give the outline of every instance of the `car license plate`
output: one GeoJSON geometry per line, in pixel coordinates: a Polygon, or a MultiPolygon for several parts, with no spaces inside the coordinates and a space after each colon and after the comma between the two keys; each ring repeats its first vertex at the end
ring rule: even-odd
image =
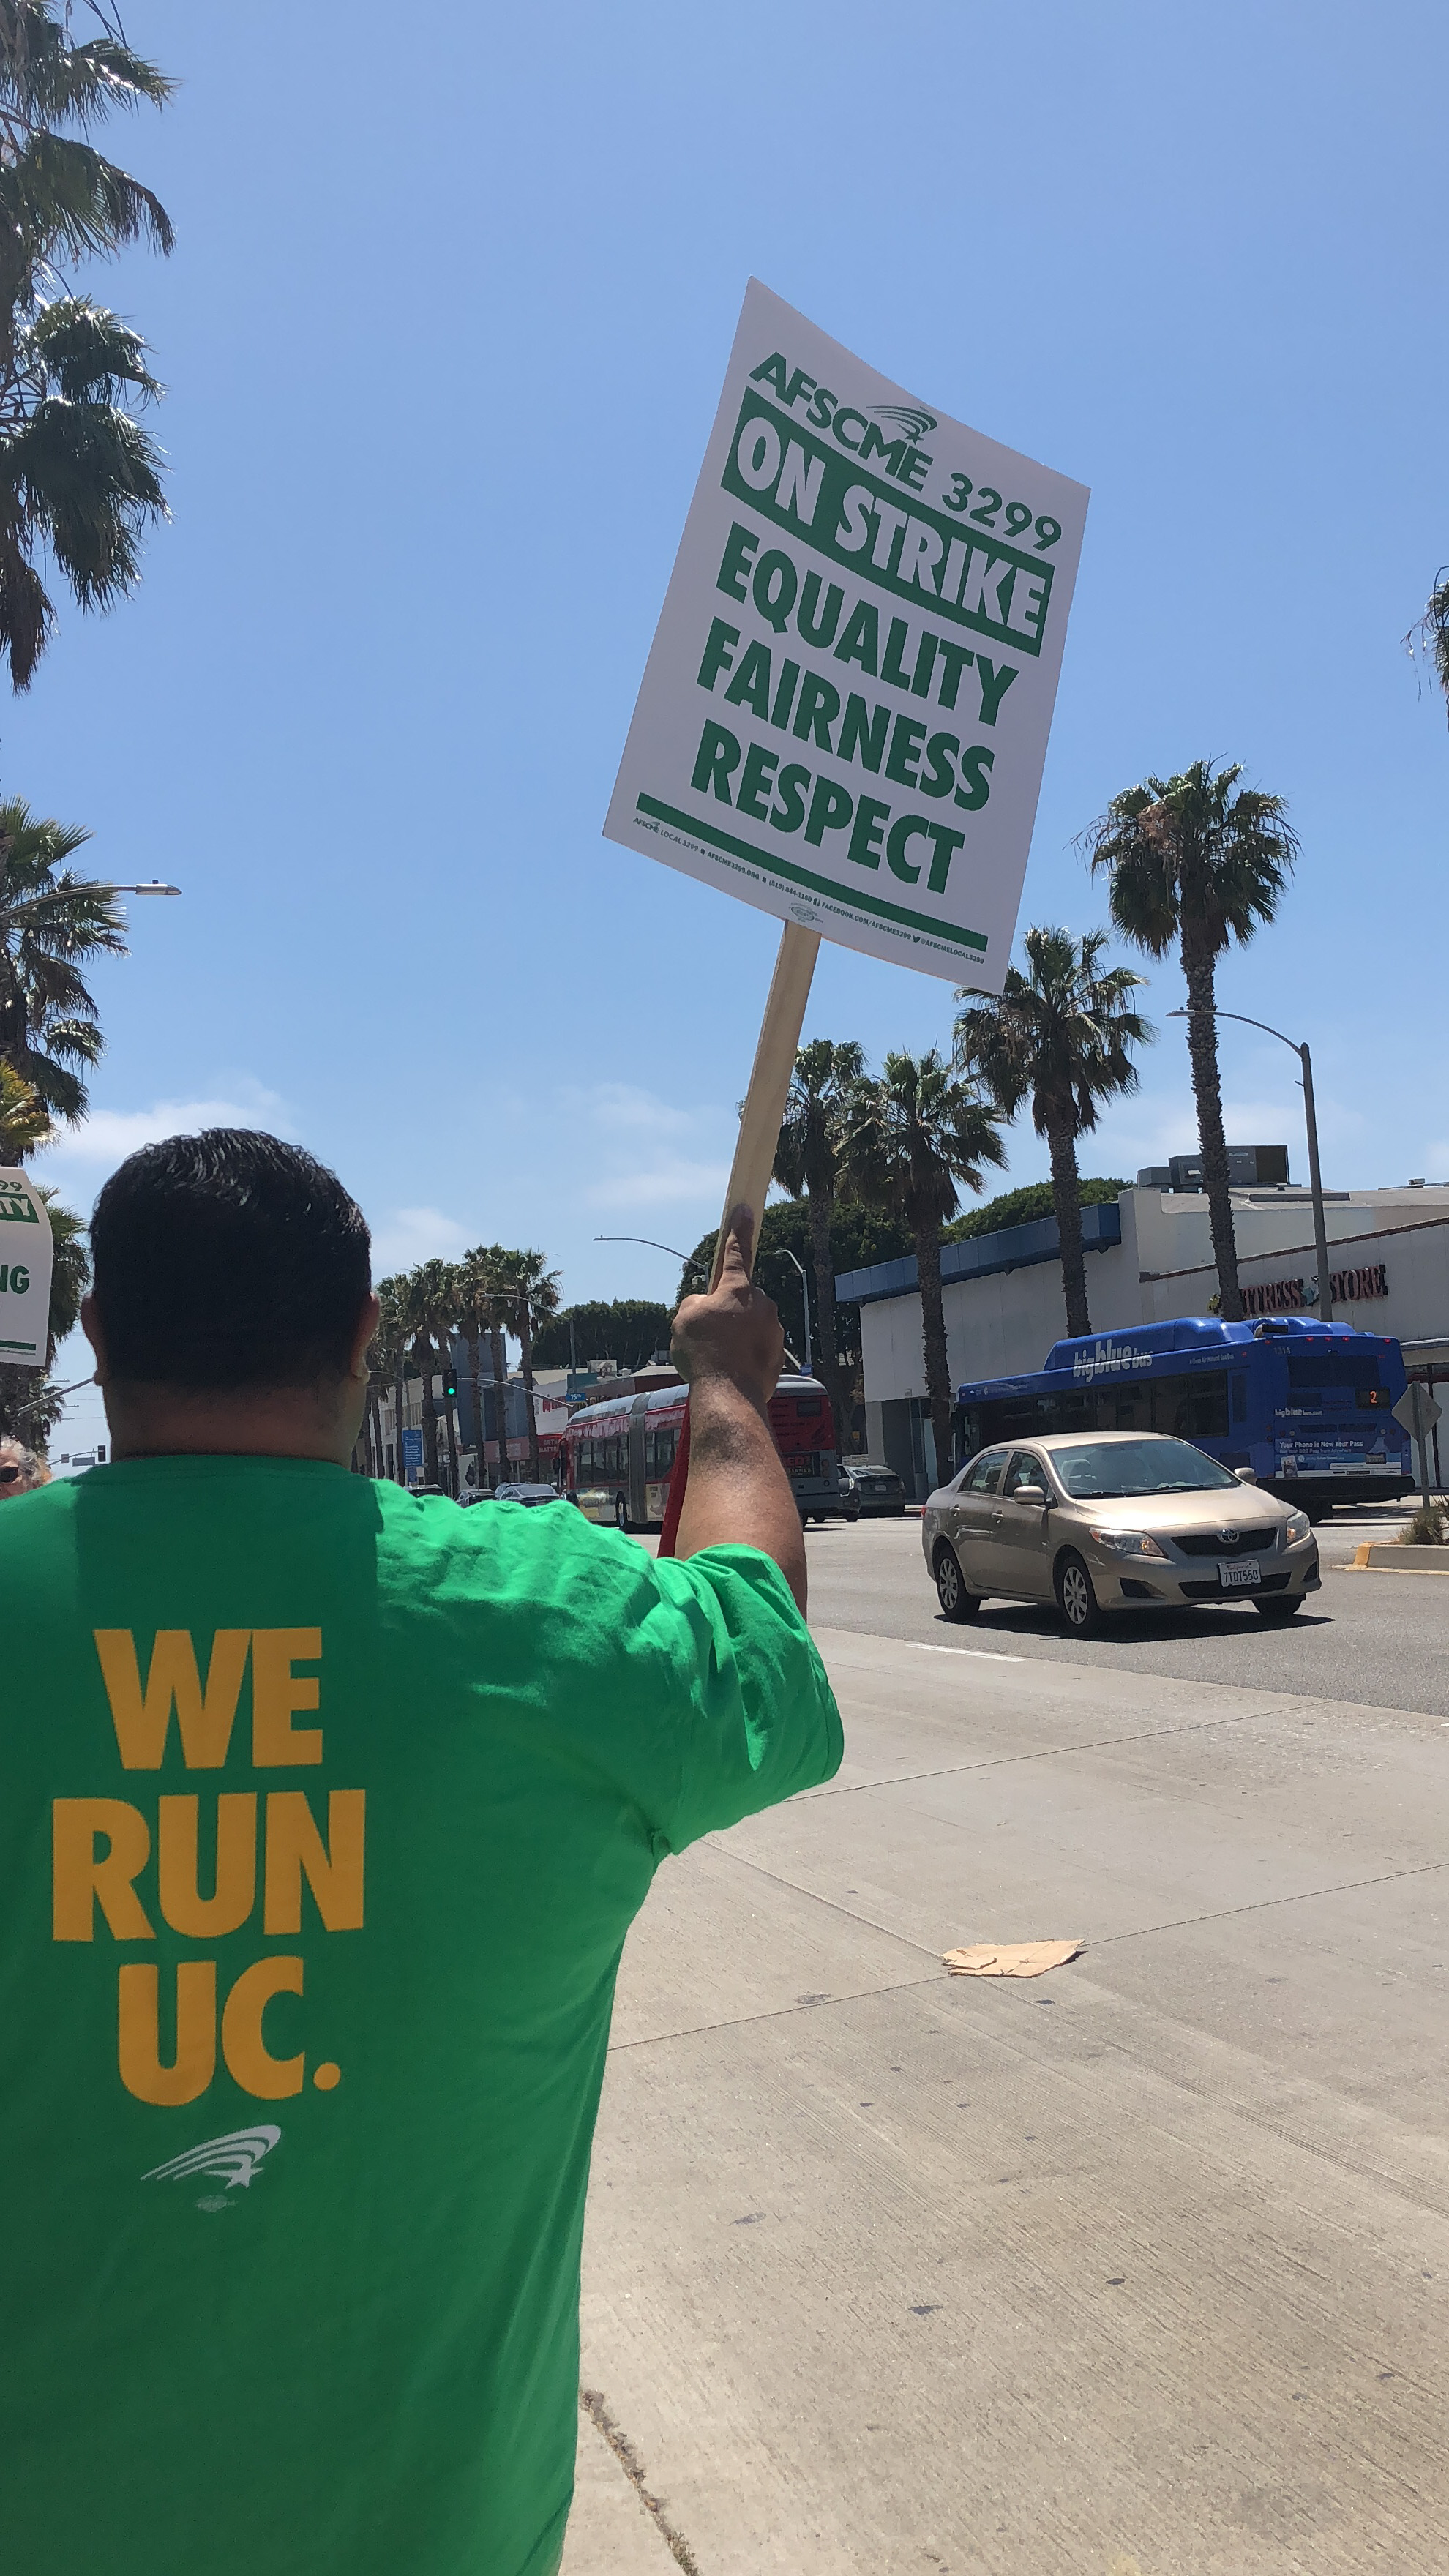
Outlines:
{"type": "Polygon", "coordinates": [[[1220,1581],[1224,1590],[1256,1588],[1260,1582],[1260,1561],[1254,1557],[1228,1562],[1220,1562],[1220,1581]]]}

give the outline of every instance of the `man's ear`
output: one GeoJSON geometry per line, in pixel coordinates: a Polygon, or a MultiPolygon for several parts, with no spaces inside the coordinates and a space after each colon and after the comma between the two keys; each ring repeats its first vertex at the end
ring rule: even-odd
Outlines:
{"type": "Polygon", "coordinates": [[[104,1336],[93,1294],[87,1293],[82,1302],[80,1310],[80,1322],[85,1335],[91,1346],[96,1362],[94,1382],[104,1384],[106,1374],[106,1356],[104,1336]]]}
{"type": "Polygon", "coordinates": [[[367,1354],[377,1328],[380,1312],[379,1301],[375,1293],[370,1292],[360,1312],[350,1355],[349,1373],[351,1377],[365,1383],[369,1374],[367,1354]]]}

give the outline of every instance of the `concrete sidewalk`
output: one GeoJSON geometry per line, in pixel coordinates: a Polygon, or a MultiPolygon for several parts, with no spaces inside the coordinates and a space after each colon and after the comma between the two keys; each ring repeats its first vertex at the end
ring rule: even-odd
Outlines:
{"type": "Polygon", "coordinates": [[[666,1865],[627,1950],[595,2163],[585,2275],[585,2367],[659,2511],[650,2512],[591,2421],[566,2576],[921,2571],[953,2576],[1358,2576],[1371,2565],[1414,2576],[1449,2565],[1443,2354],[1449,2257],[1444,2031],[1449,1970],[1449,1731],[1438,1719],[840,1633],[820,1637],[846,1714],[849,1765],[837,1783],[666,1865]],[[1083,1936],[1087,1956],[1031,1984],[947,1979],[938,1954],[957,1941],[1083,1936]]]}

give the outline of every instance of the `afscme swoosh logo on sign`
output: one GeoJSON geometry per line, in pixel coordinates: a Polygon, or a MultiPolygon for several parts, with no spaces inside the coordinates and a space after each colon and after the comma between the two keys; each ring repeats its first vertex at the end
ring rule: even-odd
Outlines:
{"type": "Polygon", "coordinates": [[[904,429],[909,440],[914,444],[938,426],[936,418],[923,409],[912,406],[872,405],[867,407],[874,417],[891,421],[904,429]]]}
{"type": "Polygon", "coordinates": [[[181,2180],[203,2176],[224,2178],[227,2190],[249,2187],[263,2159],[281,2141],[281,2128],[268,2124],[258,2125],[203,2142],[144,2174],[141,2179],[181,2180]]]}

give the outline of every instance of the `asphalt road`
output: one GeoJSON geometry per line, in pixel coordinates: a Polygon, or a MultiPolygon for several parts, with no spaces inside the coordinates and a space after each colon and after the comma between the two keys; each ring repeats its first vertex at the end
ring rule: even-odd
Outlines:
{"type": "Polygon", "coordinates": [[[1324,1585],[1290,1627],[1273,1629],[1249,1606],[1122,1619],[1106,1637],[1090,1642],[1067,1639],[1049,1608],[991,1603],[972,1626],[949,1626],[941,1617],[922,1558],[920,1520],[863,1520],[854,1526],[830,1524],[808,1531],[811,1625],[953,1648],[1300,1694],[1346,1703],[1417,1711],[1449,1718],[1449,1576],[1345,1572],[1359,1539],[1388,1536],[1396,1523],[1366,1511],[1340,1513],[1318,1530],[1324,1585]]]}

